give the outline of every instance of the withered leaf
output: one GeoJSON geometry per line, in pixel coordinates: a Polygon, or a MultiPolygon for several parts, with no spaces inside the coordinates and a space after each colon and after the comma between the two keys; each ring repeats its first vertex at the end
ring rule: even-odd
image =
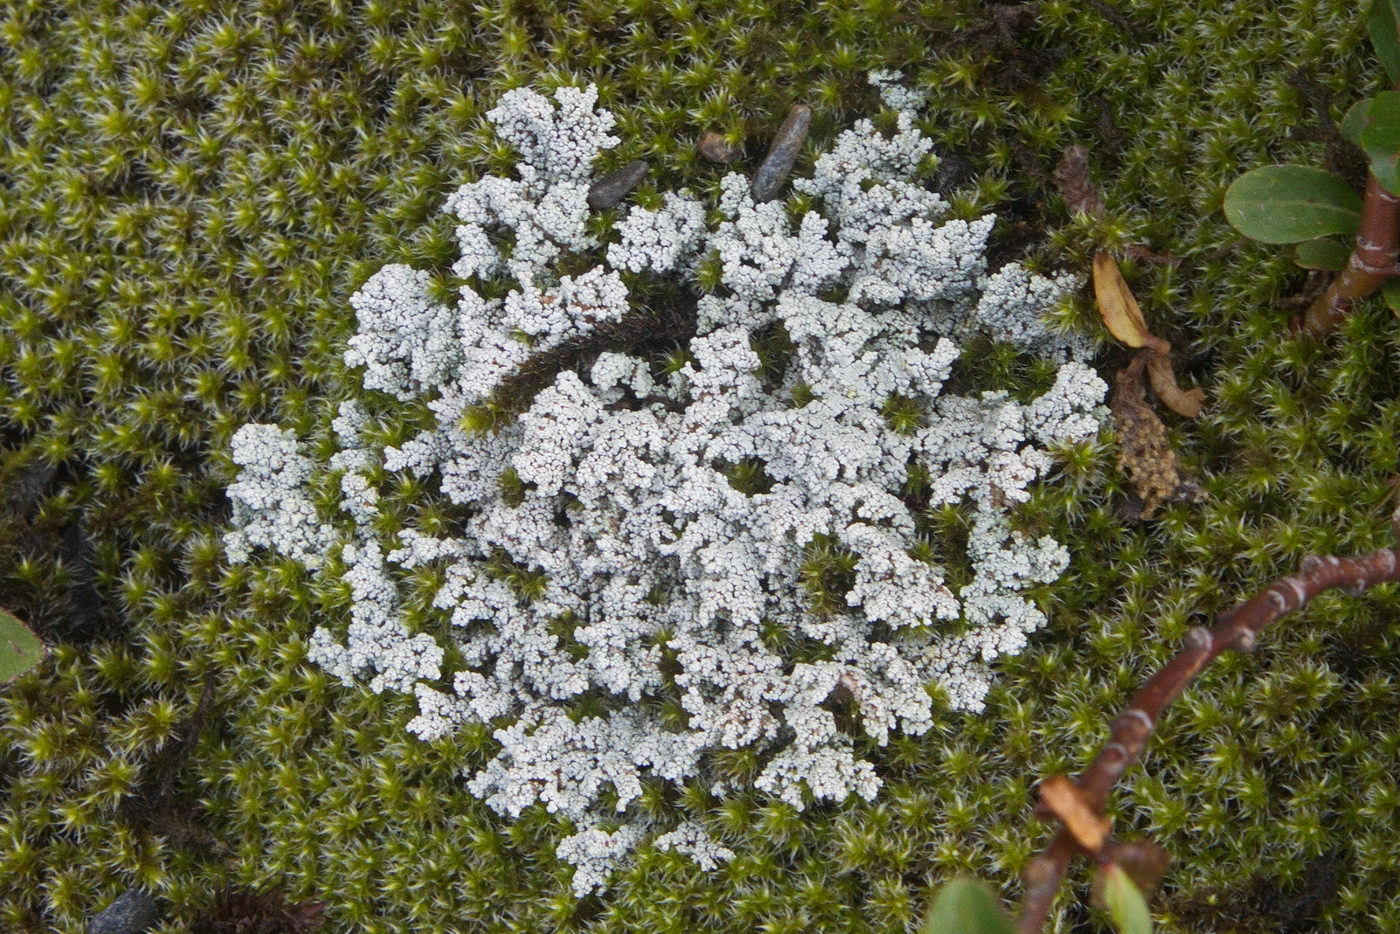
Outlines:
{"type": "Polygon", "coordinates": [[[1067,148],[1056,168],[1053,176],[1062,197],[1073,212],[1081,212],[1092,217],[1101,217],[1106,211],[1105,205],[1089,174],[1088,165],[1088,150],[1082,145],[1077,144],[1067,148]]]}
{"type": "Polygon", "coordinates": [[[1162,353],[1168,353],[1171,345],[1151,334],[1137,301],[1123,277],[1116,261],[1110,253],[1102,249],[1095,254],[1093,261],[1093,283],[1097,307],[1104,322],[1115,338],[1135,348],[1150,346],[1162,353]]]}
{"type": "Polygon", "coordinates": [[[739,147],[729,143],[722,133],[712,130],[707,130],[701,136],[698,141],[697,147],[702,156],[713,163],[726,164],[733,161],[739,154],[739,147]]]}
{"type": "Polygon", "coordinates": [[[1099,251],[1094,258],[1093,267],[1096,302],[1101,315],[1112,334],[1130,346],[1149,349],[1151,355],[1147,362],[1147,370],[1153,389],[1166,405],[1180,415],[1194,418],[1201,412],[1205,393],[1198,387],[1188,391],[1182,390],[1177,383],[1170,356],[1171,346],[1169,342],[1152,334],[1148,328],[1140,307],[1122,275],[1117,263],[1107,251],[1099,251]]]}
{"type": "Polygon", "coordinates": [[[1124,247],[1124,251],[1139,260],[1157,265],[1179,266],[1182,261],[1180,257],[1161,252],[1154,251],[1140,244],[1130,244],[1124,247]]]}
{"type": "Polygon", "coordinates": [[[1190,418],[1196,417],[1202,409],[1204,398],[1204,392],[1199,386],[1189,390],[1182,390],[1177,383],[1169,355],[1153,354],[1147,361],[1148,376],[1155,394],[1170,408],[1179,415],[1190,418]]]}
{"type": "Polygon", "coordinates": [[[1111,822],[1088,803],[1082,792],[1070,779],[1063,775],[1053,775],[1040,782],[1040,796],[1042,805],[1056,817],[1074,837],[1083,849],[1092,854],[1099,852],[1108,836],[1111,822]]]}
{"type": "MultiPolygon", "coordinates": [[[[1123,870],[1146,898],[1150,898],[1156,891],[1170,861],[1170,855],[1159,845],[1147,839],[1137,839],[1129,841],[1114,841],[1107,846],[1104,855],[1123,870]]],[[[1102,882],[1096,874],[1091,887],[1091,902],[1099,907],[1104,907],[1099,890],[1102,882]]]]}

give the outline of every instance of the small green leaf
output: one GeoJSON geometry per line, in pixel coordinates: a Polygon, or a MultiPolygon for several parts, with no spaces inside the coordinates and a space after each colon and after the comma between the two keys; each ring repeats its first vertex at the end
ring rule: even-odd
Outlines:
{"type": "Polygon", "coordinates": [[[1392,84],[1400,75],[1400,29],[1396,28],[1400,21],[1400,4],[1393,0],[1374,0],[1368,16],[1368,36],[1392,84]]]}
{"type": "Polygon", "coordinates": [[[1400,313],[1400,279],[1390,279],[1382,285],[1381,290],[1382,296],[1388,308],[1397,313],[1400,313]]]}
{"type": "Polygon", "coordinates": [[[46,655],[47,649],[41,640],[20,620],[6,611],[0,609],[0,684],[7,683],[36,666],[46,655]]]}
{"type": "Polygon", "coordinates": [[[924,927],[924,934],[1015,934],[1012,921],[989,888],[982,882],[968,878],[959,878],[945,885],[936,897],[924,927]]]}
{"type": "Polygon", "coordinates": [[[1293,243],[1334,234],[1354,234],[1359,223],[1361,198],[1341,177],[1319,169],[1300,166],[1277,165],[1258,168],[1242,175],[1231,184],[1224,197],[1224,211],[1229,222],[1246,237],[1266,243],[1293,243]]]}
{"type": "Polygon", "coordinates": [[[1336,271],[1342,270],[1348,261],[1352,250],[1351,245],[1333,238],[1320,238],[1302,242],[1295,247],[1293,253],[1294,261],[1303,268],[1336,271]]]}
{"type": "Polygon", "coordinates": [[[1393,194],[1400,194],[1400,91],[1385,91],[1374,96],[1365,112],[1364,124],[1360,130],[1359,141],[1370,160],[1371,172],[1382,186],[1393,194]]]}
{"type": "Polygon", "coordinates": [[[1360,146],[1361,133],[1369,119],[1369,110],[1371,103],[1371,99],[1367,98],[1358,101],[1350,107],[1339,126],[1339,131],[1343,137],[1354,144],[1360,146]]]}
{"type": "Polygon", "coordinates": [[[1119,934],[1152,934],[1152,921],[1145,899],[1123,869],[1115,863],[1110,863],[1102,870],[1104,877],[1103,896],[1110,916],[1119,934]]]}

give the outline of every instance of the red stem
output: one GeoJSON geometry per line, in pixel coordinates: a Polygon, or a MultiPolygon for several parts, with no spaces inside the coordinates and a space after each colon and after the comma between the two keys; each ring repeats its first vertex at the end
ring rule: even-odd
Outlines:
{"type": "Polygon", "coordinates": [[[1371,294],[1396,275],[1397,238],[1400,233],[1400,200],[1386,191],[1373,176],[1368,175],[1366,191],[1355,247],[1344,270],[1336,277],[1327,290],[1312,303],[1298,321],[1300,330],[1314,337],[1325,337],[1337,329],[1356,301],[1371,294]]]}
{"type": "MultiPolygon", "coordinates": [[[[1397,256],[1400,252],[1400,199],[1386,191],[1368,171],[1364,198],[1353,251],[1345,268],[1295,322],[1301,331],[1316,338],[1326,337],[1337,329],[1356,301],[1373,293],[1388,280],[1400,273],[1396,266],[1397,256]]],[[[1393,90],[1400,90],[1400,80],[1396,81],[1393,90]]]]}
{"type": "MultiPolygon", "coordinates": [[[[1317,593],[1344,586],[1358,593],[1384,582],[1400,580],[1400,548],[1387,548],[1356,558],[1314,557],[1304,559],[1300,573],[1274,582],[1254,597],[1219,614],[1214,628],[1195,627],[1188,632],[1184,649],[1146,682],[1112,725],[1109,740],[1088,768],[1075,781],[1087,801],[1101,812],[1114,783],[1139,758],[1163,711],[1213,659],[1228,649],[1251,652],[1258,632],[1282,617],[1303,608],[1317,593]]],[[[1025,888],[1017,927],[1020,934],[1036,934],[1041,931],[1071,860],[1080,848],[1068,830],[1061,826],[1048,846],[1028,864],[1022,876],[1025,888]]],[[[1392,519],[1400,538],[1400,509],[1392,519]]],[[[1037,815],[1048,818],[1051,814],[1042,807],[1037,815]]]]}

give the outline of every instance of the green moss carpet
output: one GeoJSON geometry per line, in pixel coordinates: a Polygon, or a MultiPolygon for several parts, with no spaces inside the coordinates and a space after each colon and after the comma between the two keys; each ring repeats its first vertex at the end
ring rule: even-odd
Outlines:
{"type": "MultiPolygon", "coordinates": [[[[223,886],[282,887],[291,898],[326,902],[327,931],[885,932],[911,928],[936,884],[958,873],[981,874],[1016,896],[1016,874],[1047,836],[1030,818],[1037,778],[1083,767],[1136,683],[1174,652],[1187,628],[1316,553],[1354,553],[1385,545],[1400,452],[1400,320],[1369,302],[1324,346],[1288,336],[1281,300],[1305,284],[1282,250],[1242,241],[1219,214],[1224,187],[1247,167],[1287,159],[1358,172],[1332,127],[1350,102],[1381,83],[1356,4],[1333,0],[1185,4],[1163,0],[1044,0],[1032,10],[955,0],[459,2],[145,3],[4,0],[0,27],[0,602],[58,643],[50,660],[0,693],[0,931],[72,931],[132,884],[156,894],[168,933],[184,930],[223,886]],[[750,167],[793,102],[815,110],[805,164],[845,125],[879,111],[866,72],[894,68],[934,99],[926,125],[945,156],[939,178],[964,212],[997,210],[1001,259],[1028,253],[1042,267],[1086,270],[1095,245],[1141,243],[1180,262],[1125,266],[1154,330],[1174,343],[1209,403],[1197,421],[1165,416],[1183,462],[1208,495],[1144,523],[1123,518],[1124,483],[1109,440],[1074,461],[1023,513],[1071,548],[1070,571],[1037,594],[1052,620],[1023,655],[1005,661],[984,714],[944,714],[930,733],[869,750],[886,784],[877,800],[796,811],[753,794],[719,802],[699,787],[645,805],[698,817],[740,857],[710,875],[679,855],[644,851],[604,897],[573,898],[553,845],[566,830],[542,813],[507,825],[466,792],[456,774],[489,756],[485,728],[428,746],[404,732],[412,702],[343,688],[304,660],[315,619],[344,611],[344,594],[319,592],[296,566],[266,556],[232,569],[222,557],[231,434],[246,421],[272,421],[322,439],[349,377],[339,356],[353,327],[347,296],[384,262],[445,266],[455,250],[441,201],[461,181],[514,166],[482,118],[506,88],[595,81],[623,139],[599,170],[646,157],[655,187],[712,191],[725,169],[700,158],[693,142],[707,128],[743,142],[750,167]],[[1050,177],[1061,150],[1085,142],[1110,211],[1104,221],[1072,220],[1050,177]],[[209,684],[204,728],[162,786],[149,779],[209,684]]],[[[1166,931],[1400,931],[1400,594],[1385,586],[1361,597],[1330,593],[1262,639],[1253,657],[1225,656],[1180,701],[1114,801],[1119,830],[1149,834],[1176,857],[1156,906],[1166,931]]],[[[1101,930],[1082,883],[1061,893],[1058,930],[1101,930]]],[[[1031,377],[1016,359],[993,353],[979,361],[1010,383],[1031,377]]],[[[1107,342],[1097,364],[1107,377],[1128,358],[1107,342]]],[[[1086,302],[1078,325],[1102,329],[1086,302]]]]}

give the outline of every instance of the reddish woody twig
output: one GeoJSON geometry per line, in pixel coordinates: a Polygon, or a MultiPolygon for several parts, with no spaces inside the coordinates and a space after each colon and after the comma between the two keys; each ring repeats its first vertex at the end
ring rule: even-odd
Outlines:
{"type": "MultiPolygon", "coordinates": [[[[1315,299],[1303,314],[1295,318],[1293,323],[1301,331],[1315,338],[1325,337],[1335,331],[1356,301],[1371,294],[1400,272],[1396,265],[1400,250],[1400,199],[1383,188],[1372,173],[1368,172],[1362,208],[1353,251],[1346,266],[1322,295],[1315,299]]],[[[1400,91],[1400,80],[1393,88],[1400,91]]]]}
{"type": "Polygon", "coordinates": [[[1397,274],[1396,262],[1400,246],[1400,199],[1386,191],[1374,177],[1368,174],[1360,221],[1354,249],[1345,268],[1295,322],[1299,329],[1310,336],[1320,338],[1335,331],[1356,301],[1373,293],[1397,274]]]}
{"type": "MultiPolygon", "coordinates": [[[[1310,556],[1304,559],[1299,573],[1274,582],[1256,596],[1219,614],[1214,628],[1195,627],[1187,633],[1184,649],[1146,682],[1113,724],[1108,742],[1087,769],[1073,782],[1080,799],[1100,815],[1113,784],[1140,756],[1163,711],[1213,659],[1227,649],[1250,652],[1260,631],[1285,615],[1297,611],[1322,591],[1342,587],[1358,594],[1380,583],[1400,580],[1400,547],[1382,549],[1361,557],[1347,558],[1310,556]]],[[[1061,824],[1050,844],[1030,862],[1023,873],[1024,891],[1017,927],[1020,934],[1036,934],[1042,929],[1073,855],[1086,851],[1070,828],[1061,824]]],[[[1400,508],[1391,519],[1396,536],[1400,540],[1400,508]]],[[[1039,816],[1055,819],[1052,811],[1042,805],[1039,816]]]]}

